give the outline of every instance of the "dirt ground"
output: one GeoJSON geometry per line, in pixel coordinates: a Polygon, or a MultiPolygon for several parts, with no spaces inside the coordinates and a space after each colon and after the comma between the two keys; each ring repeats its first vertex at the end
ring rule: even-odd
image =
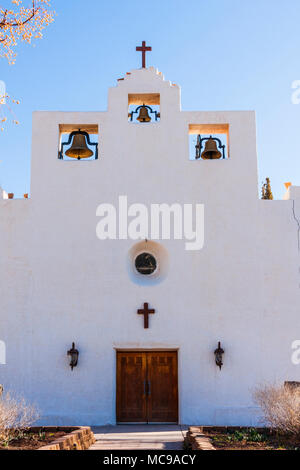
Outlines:
{"type": "Polygon", "coordinates": [[[276,434],[260,433],[254,429],[252,430],[243,430],[236,432],[227,432],[227,433],[215,431],[205,433],[212,441],[213,446],[218,450],[296,450],[300,450],[300,436],[297,437],[293,436],[285,436],[276,434]]]}
{"type": "Polygon", "coordinates": [[[36,450],[41,447],[46,445],[61,437],[67,434],[64,432],[39,432],[41,433],[23,432],[20,436],[16,436],[10,440],[6,441],[7,442],[0,441],[0,450],[36,450]]]}

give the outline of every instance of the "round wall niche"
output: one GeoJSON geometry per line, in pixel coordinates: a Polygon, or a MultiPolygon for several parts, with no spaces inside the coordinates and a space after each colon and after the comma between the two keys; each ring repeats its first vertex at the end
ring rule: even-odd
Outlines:
{"type": "Polygon", "coordinates": [[[128,265],[128,272],[131,279],[134,282],[141,285],[151,285],[159,283],[166,277],[168,269],[168,253],[165,247],[156,242],[146,240],[135,244],[129,251],[127,263],[128,265]]]}
{"type": "Polygon", "coordinates": [[[139,273],[143,275],[150,275],[154,274],[157,268],[157,261],[155,257],[150,253],[146,252],[144,252],[140,254],[135,258],[135,267],[138,272],[139,273]]]}

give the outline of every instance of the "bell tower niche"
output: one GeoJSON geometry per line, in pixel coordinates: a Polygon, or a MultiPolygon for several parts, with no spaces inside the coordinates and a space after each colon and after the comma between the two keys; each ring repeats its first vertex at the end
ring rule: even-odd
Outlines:
{"type": "Polygon", "coordinates": [[[138,126],[142,128],[153,127],[158,127],[161,120],[173,120],[181,111],[180,87],[164,78],[163,74],[153,67],[132,70],[117,80],[117,86],[109,88],[108,97],[108,112],[110,117],[114,122],[116,126],[134,127],[138,126]]]}
{"type": "Polygon", "coordinates": [[[98,125],[68,125],[64,124],[60,126],[60,141],[59,146],[58,159],[67,161],[78,160],[98,160],[98,125]]]}
{"type": "Polygon", "coordinates": [[[137,94],[128,94],[128,118],[129,122],[139,123],[143,124],[152,122],[153,123],[160,121],[160,94],[156,93],[141,93],[137,94]]]}
{"type": "Polygon", "coordinates": [[[224,160],[229,158],[229,124],[198,124],[189,124],[189,150],[190,160],[218,160],[222,159],[224,160]]]}

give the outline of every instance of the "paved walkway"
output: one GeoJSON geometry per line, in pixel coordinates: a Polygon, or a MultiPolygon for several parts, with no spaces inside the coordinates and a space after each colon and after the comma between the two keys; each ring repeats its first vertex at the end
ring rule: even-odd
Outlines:
{"type": "Polygon", "coordinates": [[[97,442],[88,450],[148,450],[152,449],[157,450],[182,450],[185,435],[188,428],[187,426],[171,425],[120,425],[116,426],[110,426],[92,427],[97,442]]]}

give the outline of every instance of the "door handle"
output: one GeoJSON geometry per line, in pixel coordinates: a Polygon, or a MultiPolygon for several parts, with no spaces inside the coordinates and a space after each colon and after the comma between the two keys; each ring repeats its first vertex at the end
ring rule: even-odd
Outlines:
{"type": "Polygon", "coordinates": [[[143,383],[144,383],[144,394],[146,397],[147,393],[146,388],[146,383],[147,383],[145,379],[143,383]]]}
{"type": "Polygon", "coordinates": [[[151,381],[148,381],[148,396],[152,395],[151,394],[151,381]]]}

